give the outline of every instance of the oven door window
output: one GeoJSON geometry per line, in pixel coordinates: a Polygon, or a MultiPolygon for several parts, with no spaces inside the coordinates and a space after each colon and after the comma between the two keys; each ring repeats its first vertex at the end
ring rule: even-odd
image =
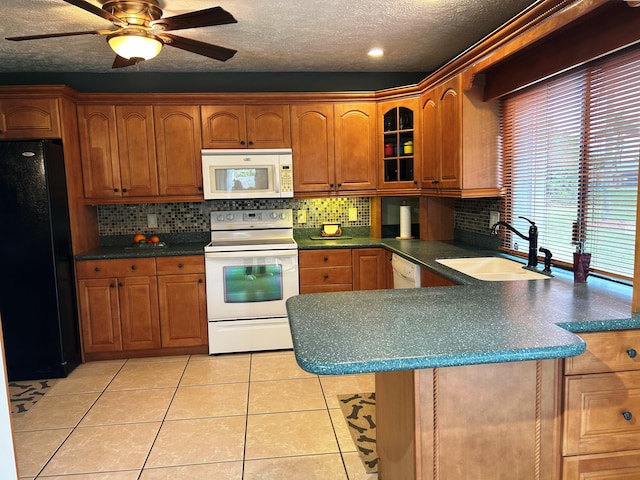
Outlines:
{"type": "Polygon", "coordinates": [[[272,190],[273,180],[272,167],[268,166],[257,166],[255,167],[247,167],[215,168],[215,191],[220,192],[243,192],[247,191],[254,192],[267,192],[272,190]]]}
{"type": "Polygon", "coordinates": [[[228,266],[223,267],[224,299],[225,303],[246,303],[275,301],[283,299],[283,290],[282,265],[274,264],[270,265],[228,266]]]}

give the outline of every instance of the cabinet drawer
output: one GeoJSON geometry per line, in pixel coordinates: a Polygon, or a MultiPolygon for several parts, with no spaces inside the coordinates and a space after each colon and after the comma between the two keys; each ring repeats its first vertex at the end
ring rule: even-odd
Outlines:
{"type": "Polygon", "coordinates": [[[619,331],[579,334],[586,343],[586,351],[581,355],[565,359],[565,375],[632,370],[640,370],[640,330],[625,330],[619,331]]]}
{"type": "Polygon", "coordinates": [[[130,258],[125,259],[91,260],[76,262],[77,275],[79,279],[135,276],[156,275],[156,264],[154,258],[142,258],[138,259],[130,258]]]}
{"type": "Polygon", "coordinates": [[[299,268],[312,267],[337,266],[351,266],[352,262],[350,249],[339,249],[331,250],[326,249],[322,250],[312,250],[299,252],[299,268]]]}
{"type": "Polygon", "coordinates": [[[300,285],[331,284],[352,284],[352,270],[351,265],[347,267],[308,268],[300,269],[299,273],[300,277],[300,285]]]}
{"type": "Polygon", "coordinates": [[[348,291],[352,290],[352,284],[334,284],[320,285],[316,284],[314,285],[300,285],[299,290],[299,294],[322,293],[348,291]]]}
{"type": "Polygon", "coordinates": [[[640,451],[636,451],[574,457],[563,458],[563,473],[562,480],[579,480],[583,479],[594,480],[634,480],[640,478],[640,451]]]}
{"type": "Polygon", "coordinates": [[[637,449],[640,436],[640,372],[632,371],[630,372],[607,373],[567,377],[565,379],[565,406],[563,455],[574,455],[610,452],[637,449]]]}
{"type": "Polygon", "coordinates": [[[176,256],[174,257],[156,257],[157,275],[178,274],[204,273],[204,256],[176,256]]]}

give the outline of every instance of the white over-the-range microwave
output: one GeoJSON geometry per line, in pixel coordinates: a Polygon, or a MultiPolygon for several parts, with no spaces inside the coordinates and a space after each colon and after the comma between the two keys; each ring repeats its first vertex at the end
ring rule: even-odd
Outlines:
{"type": "Polygon", "coordinates": [[[202,151],[203,189],[205,199],[249,199],[272,198],[293,198],[292,149],[236,149],[232,150],[206,149],[202,151]]]}

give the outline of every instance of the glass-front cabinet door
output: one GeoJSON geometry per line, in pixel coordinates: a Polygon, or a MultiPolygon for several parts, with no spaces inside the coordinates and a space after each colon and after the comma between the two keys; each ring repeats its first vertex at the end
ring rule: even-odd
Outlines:
{"type": "Polygon", "coordinates": [[[418,125],[419,117],[417,113],[420,101],[416,98],[398,101],[379,103],[380,112],[381,136],[378,190],[415,190],[419,188],[418,182],[420,162],[417,156],[419,151],[416,144],[418,138],[418,125]]]}

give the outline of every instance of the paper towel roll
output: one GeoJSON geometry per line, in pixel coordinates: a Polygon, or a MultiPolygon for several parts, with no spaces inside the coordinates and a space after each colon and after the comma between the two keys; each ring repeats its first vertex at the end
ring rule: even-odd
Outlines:
{"type": "Polygon", "coordinates": [[[411,238],[411,206],[404,205],[400,207],[400,238],[411,238]]]}

